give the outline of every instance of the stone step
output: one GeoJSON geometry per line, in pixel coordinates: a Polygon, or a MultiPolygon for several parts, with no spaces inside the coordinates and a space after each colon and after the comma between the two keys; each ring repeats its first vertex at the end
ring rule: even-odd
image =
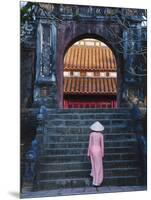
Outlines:
{"type": "MultiPolygon", "coordinates": [[[[63,163],[65,162],[59,163],[53,163],[49,162],[43,163],[45,162],[41,163],[40,164],[40,170],[47,171],[52,170],[50,171],[63,170],[67,170],[84,169],[89,169],[91,168],[91,164],[90,161],[84,162],[78,162],[72,161],[74,162],[69,162],[63,163]]],[[[104,161],[103,163],[104,169],[121,168],[127,168],[138,167],[139,165],[138,161],[136,160],[117,160],[113,161],[104,161]]]]}
{"type": "MultiPolygon", "coordinates": [[[[72,134],[68,135],[61,135],[57,134],[59,135],[45,135],[44,138],[44,143],[61,142],[75,142],[88,141],[89,139],[89,135],[72,134]]],[[[121,133],[116,134],[105,134],[104,136],[104,140],[111,140],[114,141],[112,140],[126,139],[124,140],[128,139],[132,139],[136,137],[135,134],[125,133],[121,133]]]]}
{"type": "Polygon", "coordinates": [[[129,113],[72,113],[74,114],[70,113],[60,113],[56,114],[48,114],[48,115],[47,119],[49,120],[58,119],[62,120],[66,119],[67,121],[67,119],[74,120],[72,119],[81,120],[93,120],[91,119],[98,120],[105,120],[122,119],[131,119],[131,114],[129,113]]]}
{"type": "MultiPolygon", "coordinates": [[[[74,154],[78,154],[83,153],[81,154],[87,153],[87,148],[58,148],[56,149],[52,148],[48,148],[44,150],[44,154],[47,155],[59,155],[63,154],[67,155],[74,154]]],[[[129,152],[129,153],[137,151],[136,150],[136,146],[132,147],[127,146],[125,147],[105,147],[104,152],[105,150],[105,154],[108,153],[120,153],[129,152]]]]}
{"type": "MultiPolygon", "coordinates": [[[[52,125],[54,126],[48,125],[46,125],[45,128],[45,134],[49,134],[53,133],[58,134],[75,134],[73,133],[78,134],[86,134],[90,133],[90,129],[89,127],[91,126],[58,126],[52,125]]],[[[107,126],[105,124],[104,128],[105,128],[103,132],[104,133],[122,133],[133,132],[132,126],[123,125],[107,126]]]]}
{"type": "Polygon", "coordinates": [[[64,113],[80,113],[78,114],[83,113],[105,113],[103,114],[108,113],[129,113],[130,111],[130,109],[128,108],[113,108],[115,109],[110,108],[106,108],[102,109],[98,108],[74,108],[72,109],[47,109],[47,113],[49,114],[64,113]]]}
{"type": "MultiPolygon", "coordinates": [[[[88,141],[82,142],[84,141],[77,142],[73,141],[75,142],[60,142],[56,141],[58,142],[54,142],[48,143],[48,142],[44,144],[43,143],[44,148],[56,148],[54,149],[59,148],[87,148],[88,146],[88,141]]],[[[130,139],[124,140],[126,139],[120,139],[109,141],[104,141],[104,146],[106,147],[110,146],[111,147],[116,147],[133,146],[135,145],[136,147],[136,139],[132,138],[134,139],[130,139]]]]}
{"type": "MultiPolygon", "coordinates": [[[[47,127],[58,126],[89,126],[95,122],[93,121],[95,121],[93,117],[91,118],[93,119],[70,119],[70,120],[65,118],[63,119],[57,119],[47,120],[46,125],[47,127]]],[[[119,125],[123,126],[121,125],[127,126],[132,124],[132,120],[130,119],[118,118],[120,119],[102,119],[101,122],[104,126],[111,126],[119,125]]]]}
{"type": "MultiPolygon", "coordinates": [[[[90,174],[90,169],[79,170],[77,169],[75,170],[71,169],[73,170],[69,170],[51,171],[41,171],[39,175],[40,180],[45,180],[58,179],[63,178],[61,179],[68,178],[84,178],[82,177],[88,178],[90,174]]],[[[115,168],[113,169],[104,169],[104,177],[108,177],[113,176],[111,177],[118,176],[124,176],[122,177],[131,176],[140,176],[140,170],[137,168],[115,168]]]]}
{"type": "MultiPolygon", "coordinates": [[[[59,162],[80,161],[78,162],[88,161],[87,155],[85,154],[78,154],[66,155],[62,154],[64,155],[45,155],[41,156],[40,161],[43,162],[57,162],[61,163],[59,162]]],[[[134,160],[138,159],[138,155],[135,153],[106,153],[105,158],[104,156],[104,161],[115,160],[134,160]]]]}
{"type": "MultiPolygon", "coordinates": [[[[48,180],[40,180],[39,182],[38,189],[41,190],[57,189],[68,188],[74,188],[79,187],[92,186],[92,179],[90,178],[66,178],[66,179],[48,180]]],[[[112,177],[104,178],[103,183],[101,186],[132,186],[140,185],[142,184],[140,178],[137,176],[129,176],[125,177],[121,176],[114,176],[116,177],[112,177]]]]}

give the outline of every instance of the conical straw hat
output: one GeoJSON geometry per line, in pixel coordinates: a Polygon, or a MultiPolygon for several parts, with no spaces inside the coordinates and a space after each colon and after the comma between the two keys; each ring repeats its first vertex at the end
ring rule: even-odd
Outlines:
{"type": "Polygon", "coordinates": [[[97,121],[91,125],[90,128],[91,130],[96,131],[103,131],[104,130],[104,126],[99,122],[97,121]]]}

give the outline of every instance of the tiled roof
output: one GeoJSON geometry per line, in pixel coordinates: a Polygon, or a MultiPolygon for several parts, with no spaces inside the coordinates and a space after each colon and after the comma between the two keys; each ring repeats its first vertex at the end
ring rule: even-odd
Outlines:
{"type": "Polygon", "coordinates": [[[76,46],[72,46],[68,51],[65,56],[64,63],[64,70],[67,71],[116,71],[116,63],[115,58],[111,50],[107,47],[100,47],[76,46]]]}
{"type": "Polygon", "coordinates": [[[79,77],[64,77],[64,93],[67,94],[103,94],[113,95],[116,94],[117,89],[117,82],[116,78],[97,78],[79,77]]]}

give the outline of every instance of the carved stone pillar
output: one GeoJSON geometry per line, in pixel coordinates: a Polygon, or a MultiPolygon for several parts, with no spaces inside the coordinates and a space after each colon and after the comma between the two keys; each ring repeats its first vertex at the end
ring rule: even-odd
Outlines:
{"type": "Polygon", "coordinates": [[[142,31],[141,24],[139,23],[132,23],[128,30],[124,30],[123,35],[124,46],[123,50],[124,62],[124,82],[123,80],[124,86],[123,99],[128,99],[128,97],[132,96],[136,96],[140,99],[143,100],[144,98],[144,91],[143,93],[144,87],[144,83],[143,83],[145,79],[144,80],[143,72],[144,64],[145,64],[141,59],[141,54],[140,54],[142,47],[143,49],[142,42],[142,31]]]}
{"type": "Polygon", "coordinates": [[[56,28],[55,21],[51,22],[47,20],[42,20],[42,18],[39,22],[37,29],[37,37],[36,58],[36,73],[34,91],[34,105],[38,106],[43,105],[47,106],[48,107],[56,107],[56,68],[55,64],[56,58],[56,28]]]}
{"type": "Polygon", "coordinates": [[[133,61],[134,63],[134,57],[135,47],[136,49],[134,42],[134,33],[132,28],[130,27],[127,29],[123,30],[123,54],[124,72],[124,78],[122,84],[122,102],[124,102],[124,104],[127,104],[129,97],[129,90],[133,90],[132,89],[136,83],[135,77],[133,73],[135,71],[134,68],[133,61]]]}

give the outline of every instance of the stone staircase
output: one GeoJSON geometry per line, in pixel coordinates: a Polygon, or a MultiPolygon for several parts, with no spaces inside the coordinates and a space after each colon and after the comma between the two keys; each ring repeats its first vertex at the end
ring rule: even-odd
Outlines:
{"type": "Polygon", "coordinates": [[[131,125],[132,122],[129,110],[122,108],[117,109],[74,109],[56,110],[54,109],[48,110],[48,115],[45,127],[45,130],[43,146],[43,153],[40,159],[40,167],[38,175],[38,183],[37,190],[47,190],[52,189],[82,187],[91,186],[92,181],[89,175],[91,166],[90,161],[87,157],[87,150],[90,130],[89,129],[90,125],[97,120],[101,122],[105,126],[104,135],[105,145],[104,168],[104,180],[102,186],[121,186],[140,185],[142,184],[142,180],[137,148],[136,137],[131,125]]]}

